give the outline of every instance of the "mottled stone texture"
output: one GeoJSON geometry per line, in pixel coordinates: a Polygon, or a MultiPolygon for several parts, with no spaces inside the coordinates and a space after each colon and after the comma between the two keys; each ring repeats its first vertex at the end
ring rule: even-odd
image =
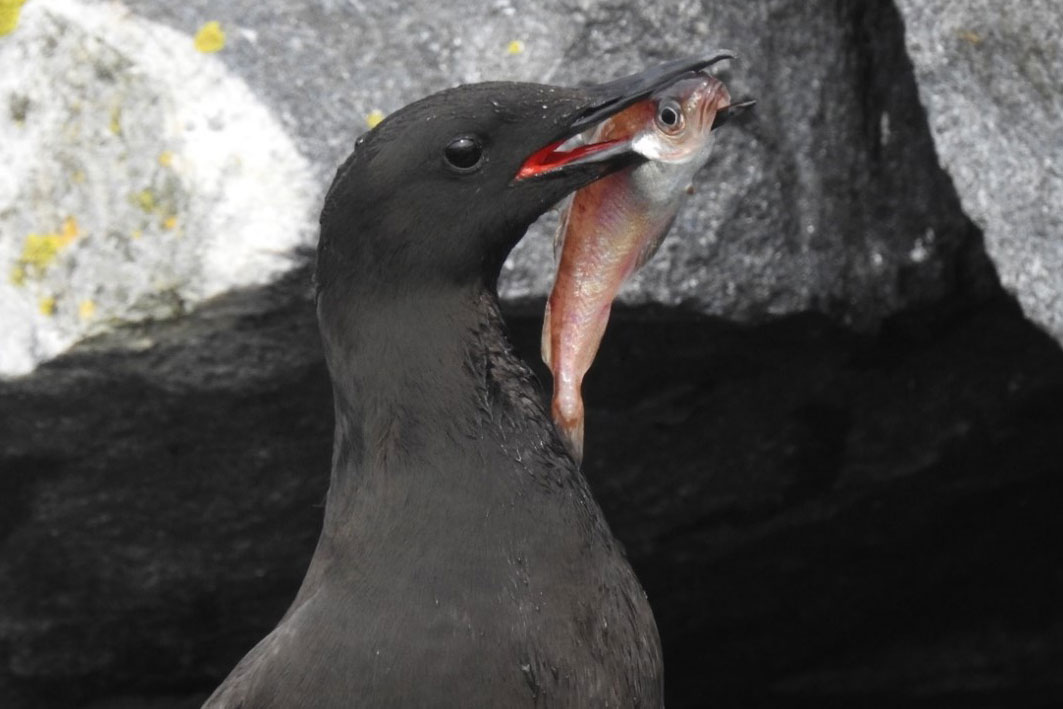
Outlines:
{"type": "Polygon", "coordinates": [[[1028,316],[1063,341],[1063,80],[1063,9],[1056,0],[1033,0],[1012,6],[986,0],[898,0],[906,24],[906,43],[914,65],[921,98],[940,159],[952,178],[966,213],[984,230],[987,249],[1006,288],[1015,293],[1028,316]]]}
{"type": "MultiPolygon", "coordinates": [[[[207,18],[229,24],[231,43],[221,55],[277,111],[325,180],[375,106],[387,110],[456,80],[506,76],[566,83],[618,74],[705,46],[731,45],[745,56],[730,76],[734,93],[759,97],[756,117],[724,133],[687,214],[631,298],[659,303],[618,309],[588,383],[587,475],[615,533],[622,540],[654,606],[666,652],[668,707],[1054,706],[1063,703],[1063,581],[1059,543],[1063,528],[1063,352],[998,285],[978,228],[965,217],[947,175],[938,165],[905,50],[900,17],[891,3],[716,2],[711,4],[547,3],[536,10],[432,3],[160,3],[138,0],[132,8],[189,32],[207,18]],[[510,39],[524,39],[525,54],[505,54],[510,39]]],[[[24,378],[0,383],[0,707],[194,707],[283,612],[301,578],[318,533],[331,449],[331,395],[318,345],[306,267],[275,284],[226,294],[182,318],[118,329],[82,345],[24,378]]],[[[541,231],[507,278],[513,339],[536,362],[547,240],[541,231]]]]}
{"type": "Polygon", "coordinates": [[[291,268],[290,249],[313,243],[316,233],[318,179],[274,114],[218,59],[199,53],[186,35],[142,18],[115,4],[89,5],[73,0],[36,0],[25,8],[18,31],[0,42],[0,66],[19,69],[0,72],[0,331],[0,376],[22,375],[79,341],[123,322],[178,317],[208,298],[233,288],[269,283],[291,268]]]}
{"type": "MultiPolygon", "coordinates": [[[[938,170],[900,35],[900,22],[888,3],[799,3],[781,2],[652,4],[621,10],[601,5],[587,11],[590,27],[585,41],[572,51],[579,60],[573,80],[613,52],[628,70],[640,65],[649,46],[665,55],[689,52],[700,46],[732,45],[743,57],[726,76],[733,95],[758,98],[754,119],[721,131],[713,159],[700,176],[697,190],[664,246],[625,294],[629,302],[677,305],[754,322],[765,315],[812,310],[828,313],[860,327],[873,327],[879,319],[903,307],[933,299],[948,291],[959,254],[967,242],[967,224],[957,211],[949,183],[938,170]],[[636,45],[620,40],[623,16],[645,33],[636,45]]],[[[548,259],[527,258],[530,276],[515,268],[513,280],[534,294],[549,279],[548,259]]]]}
{"type": "MultiPolygon", "coordinates": [[[[571,85],[608,79],[665,59],[728,46],[742,58],[723,74],[735,96],[753,96],[760,100],[752,118],[721,132],[714,156],[661,251],[626,291],[626,302],[676,305],[743,320],[812,309],[838,316],[860,327],[873,327],[884,315],[947,293],[968,225],[958,210],[948,179],[939,171],[901,36],[902,24],[890,3],[801,3],[790,0],[658,3],[558,1],[528,4],[468,0],[446,7],[433,0],[415,0],[396,8],[386,3],[325,1],[304,3],[160,3],[155,0],[132,0],[131,8],[191,33],[208,15],[231,27],[231,43],[220,57],[276,110],[317,167],[324,186],[375,108],[389,112],[419,97],[457,83],[497,78],[571,85]],[[513,55],[506,50],[511,40],[522,40],[524,52],[513,55]]],[[[502,296],[517,303],[543,298],[551,282],[553,217],[546,217],[515,250],[503,273],[502,296]]]]}

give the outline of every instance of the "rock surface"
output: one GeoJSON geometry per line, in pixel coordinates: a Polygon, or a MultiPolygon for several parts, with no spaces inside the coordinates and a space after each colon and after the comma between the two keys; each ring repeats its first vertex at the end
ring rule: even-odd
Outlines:
{"type": "MultiPolygon", "coordinates": [[[[50,136],[74,126],[107,135],[107,117],[119,110],[124,140],[113,140],[119,163],[99,139],[63,142],[46,174],[55,187],[32,198],[13,191],[0,238],[0,265],[16,267],[28,233],[58,235],[66,217],[79,217],[83,235],[46,283],[5,296],[1,322],[28,333],[2,373],[23,372],[77,338],[124,320],[178,313],[219,289],[228,267],[233,285],[265,281],[290,263],[252,263],[270,255],[283,262],[285,246],[273,239],[251,254],[224,249],[238,236],[243,244],[276,232],[304,237],[308,203],[315,203],[373,111],[387,112],[446,86],[491,78],[573,84],[608,79],[662,59],[729,45],[742,60],[724,75],[736,96],[756,96],[760,102],[751,119],[721,131],[715,154],[660,253],[622,293],[627,303],[681,306],[745,321],[813,309],[867,330],[894,311],[944,295],[967,234],[948,181],[936,168],[931,138],[918,103],[895,9],[881,0],[829,8],[777,0],[668,5],[554,0],[521,10],[506,0],[471,0],[445,8],[428,0],[403,4],[326,1],[296,4],[129,1],[130,14],[107,2],[41,0],[26,10],[23,28],[4,40],[7,53],[34,53],[51,15],[65,28],[48,62],[27,62],[57,79],[32,81],[36,94],[12,85],[0,95],[9,105],[11,126],[40,126],[43,107],[57,96],[83,96],[84,109],[56,118],[50,136]],[[178,158],[220,119],[230,136],[207,144],[231,149],[249,179],[237,184],[169,179],[155,158],[172,148],[178,158]],[[225,48],[209,58],[194,53],[192,35],[208,19],[227,29],[225,48]],[[64,71],[86,47],[101,67],[118,61],[117,67],[81,78],[64,71]],[[197,282],[201,239],[222,249],[197,282]],[[309,161],[315,184],[305,188],[298,159],[285,145],[289,140],[309,161]],[[158,249],[154,230],[169,238],[168,224],[179,224],[185,238],[158,249]],[[195,115],[208,117],[208,130],[188,131],[190,105],[195,115]],[[251,136],[274,154],[229,146],[251,136]],[[105,41],[99,31],[100,18],[110,17],[117,30],[105,41]],[[88,30],[61,18],[74,16],[96,26],[88,30]],[[131,292],[109,293],[115,283],[128,284],[131,292]],[[166,184],[180,188],[163,205],[166,184]],[[145,205],[144,190],[161,193],[145,205]],[[132,41],[138,26],[149,40],[132,41]],[[286,169],[261,169],[261,160],[286,169]]],[[[551,285],[553,217],[546,217],[513,253],[502,275],[501,294],[512,303],[540,301],[551,285]]],[[[28,156],[43,152],[22,128],[9,129],[28,156]]],[[[39,176],[12,172],[11,184],[39,182],[39,176]]]]}
{"type": "MultiPolygon", "coordinates": [[[[651,273],[628,293],[634,306],[618,309],[588,383],[587,475],[650,596],[666,648],[668,707],[907,706],[1051,706],[1063,703],[1063,584],[1057,540],[1063,536],[1063,352],[1000,290],[976,226],[968,220],[934,154],[895,8],[888,2],[805,4],[778,1],[686,3],[668,9],[617,2],[546,3],[531,16],[507,3],[375,5],[360,2],[181,4],[136,0],[134,11],[189,35],[210,18],[228,28],[228,45],[217,57],[276,113],[324,187],[372,108],[386,111],[451,82],[508,76],[565,83],[617,74],[702,46],[733,45],[746,57],[729,79],[736,94],[759,96],[758,118],[720,136],[715,163],[651,273]]],[[[19,379],[0,381],[0,707],[195,708],[245,651],[272,627],[294,595],[318,534],[331,448],[331,395],[318,344],[305,259],[277,282],[224,293],[179,318],[119,325],[19,379]]],[[[549,235],[541,228],[513,258],[507,288],[512,337],[527,359],[536,363],[549,235]]]]}
{"type": "Polygon", "coordinates": [[[17,33],[0,41],[0,65],[21,68],[0,74],[0,324],[7,334],[0,343],[0,376],[26,373],[83,337],[124,321],[176,317],[209,297],[235,287],[268,282],[292,267],[291,249],[313,243],[317,184],[311,181],[309,165],[268,109],[216,59],[196,52],[186,36],[113,5],[88,5],[70,0],[39,0],[25,8],[17,33]]]}
{"type": "MultiPolygon", "coordinates": [[[[966,245],[966,220],[954,208],[952,189],[938,170],[901,37],[900,20],[890,2],[822,4],[770,0],[756,3],[736,2],[610,4],[583,3],[575,16],[585,22],[583,34],[570,48],[569,81],[592,75],[602,59],[630,71],[646,63],[646,56],[683,55],[704,46],[733,46],[743,58],[726,76],[732,95],[758,98],[753,120],[721,131],[709,166],[700,173],[696,192],[660,251],[623,294],[627,302],[675,305],[750,322],[778,314],[817,310],[860,328],[872,328],[888,314],[949,292],[951,274],[966,245]]],[[[547,240],[531,238],[514,252],[524,266],[512,268],[505,295],[539,295],[550,282],[547,240]]]]}
{"type": "Polygon", "coordinates": [[[1056,0],[1033,0],[1003,9],[998,3],[984,0],[898,0],[906,24],[906,44],[915,67],[920,96],[928,114],[935,147],[960,196],[964,209],[985,232],[986,246],[1006,287],[1016,294],[1027,314],[1063,342],[1063,83],[1063,47],[1058,39],[1063,31],[1063,14],[1056,0]]]}

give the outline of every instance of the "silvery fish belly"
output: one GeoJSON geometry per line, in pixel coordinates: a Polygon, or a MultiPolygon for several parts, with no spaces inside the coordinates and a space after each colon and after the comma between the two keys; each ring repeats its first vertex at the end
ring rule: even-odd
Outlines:
{"type": "Polygon", "coordinates": [[[559,262],[553,286],[546,308],[542,336],[542,357],[553,374],[552,417],[578,462],[583,452],[584,410],[581,393],[582,381],[594,359],[605,330],[613,301],[623,283],[655,253],[675,218],[695,174],[708,160],[713,141],[712,128],[718,112],[730,106],[730,96],[722,82],[706,74],[696,74],[621,112],[598,127],[588,141],[628,141],[647,161],[595,182],[575,194],[564,211],[555,244],[559,262]]]}

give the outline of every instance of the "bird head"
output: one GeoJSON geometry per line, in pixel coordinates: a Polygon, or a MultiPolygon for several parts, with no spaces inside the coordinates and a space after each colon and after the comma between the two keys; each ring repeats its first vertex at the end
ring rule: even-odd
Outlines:
{"type": "Polygon", "coordinates": [[[339,169],[326,198],[322,214],[318,264],[318,286],[324,290],[340,283],[381,292],[438,285],[494,284],[505,257],[535,219],[569,193],[643,158],[622,140],[567,148],[569,139],[679,79],[732,55],[724,50],[702,57],[674,61],[606,83],[578,89],[504,82],[460,86],[427,97],[398,110],[358,140],[354,152],[339,169]]]}

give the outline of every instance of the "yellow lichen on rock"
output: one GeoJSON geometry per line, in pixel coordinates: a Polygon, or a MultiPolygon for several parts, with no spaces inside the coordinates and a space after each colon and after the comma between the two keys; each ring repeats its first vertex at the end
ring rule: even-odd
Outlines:
{"type": "Polygon", "coordinates": [[[195,48],[199,51],[205,53],[212,53],[220,51],[225,45],[226,39],[225,33],[218,21],[210,21],[203,24],[197,32],[194,41],[195,48]]]}
{"type": "Polygon", "coordinates": [[[178,221],[176,215],[171,215],[166,217],[161,224],[162,228],[166,230],[172,230],[176,228],[178,221]]]}
{"type": "Polygon", "coordinates": [[[67,245],[75,239],[79,234],[79,227],[76,218],[72,216],[68,216],[63,222],[60,235],[64,241],[63,246],[67,245]]]}
{"type": "Polygon", "coordinates": [[[149,188],[147,188],[133,195],[134,202],[146,213],[150,213],[156,208],[156,200],[154,192],[149,188]]]}
{"type": "Polygon", "coordinates": [[[80,302],[78,306],[78,315],[83,320],[89,320],[94,317],[96,308],[94,301],[90,299],[85,299],[80,302]]]}
{"type": "Polygon", "coordinates": [[[19,260],[21,264],[43,270],[49,266],[59,253],[63,249],[72,241],[72,237],[68,237],[60,234],[29,234],[24,243],[22,253],[19,260]]]}
{"type": "Polygon", "coordinates": [[[65,219],[58,233],[38,234],[32,233],[26,236],[21,254],[11,273],[11,281],[17,285],[22,285],[30,269],[38,275],[42,274],[55,259],[61,251],[70,245],[79,235],[79,228],[76,219],[71,216],[65,219]]]}
{"type": "Polygon", "coordinates": [[[172,166],[173,159],[174,155],[172,151],[166,150],[159,154],[157,160],[159,164],[164,167],[168,167],[172,166]]]}
{"type": "Polygon", "coordinates": [[[121,123],[122,111],[121,106],[114,106],[111,110],[109,125],[109,129],[111,133],[117,136],[122,135],[122,127],[121,123]]]}
{"type": "Polygon", "coordinates": [[[19,19],[21,7],[25,0],[0,0],[0,37],[11,33],[16,29],[19,19]]]}
{"type": "Polygon", "coordinates": [[[54,315],[55,310],[56,298],[49,296],[44,296],[39,299],[38,306],[39,311],[42,315],[49,316],[54,315]]]}
{"type": "Polygon", "coordinates": [[[366,117],[366,124],[371,129],[376,127],[385,118],[385,114],[381,110],[373,109],[366,117]]]}
{"type": "Polygon", "coordinates": [[[60,237],[58,234],[28,234],[24,242],[22,252],[19,259],[19,263],[41,269],[46,268],[58,254],[60,237]]]}
{"type": "Polygon", "coordinates": [[[522,53],[525,51],[525,47],[524,43],[520,40],[512,40],[507,46],[507,50],[506,50],[509,55],[517,55],[522,53]]]}

